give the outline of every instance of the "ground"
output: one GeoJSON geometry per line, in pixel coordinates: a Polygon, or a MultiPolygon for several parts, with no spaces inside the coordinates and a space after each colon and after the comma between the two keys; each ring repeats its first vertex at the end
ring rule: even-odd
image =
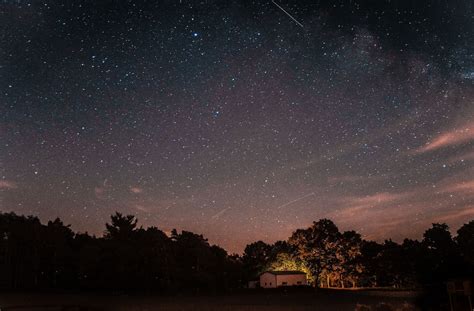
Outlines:
{"type": "Polygon", "coordinates": [[[162,311],[184,311],[191,310],[196,311],[213,310],[232,311],[304,311],[308,310],[315,311],[352,311],[381,310],[408,311],[419,310],[413,306],[417,296],[415,292],[401,291],[352,291],[328,290],[315,292],[314,290],[255,290],[223,295],[182,295],[168,296],[146,295],[77,294],[29,293],[6,293],[0,294],[0,310],[42,311],[69,310],[88,310],[99,311],[103,310],[146,311],[158,310],[162,311]]]}

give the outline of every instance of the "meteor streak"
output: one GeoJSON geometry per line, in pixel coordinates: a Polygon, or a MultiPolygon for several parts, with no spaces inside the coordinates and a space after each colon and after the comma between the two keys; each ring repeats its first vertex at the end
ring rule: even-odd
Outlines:
{"type": "Polygon", "coordinates": [[[307,197],[315,195],[315,193],[313,192],[308,194],[307,194],[301,197],[295,199],[279,206],[278,205],[277,209],[281,209],[281,208],[292,204],[307,197]]]}
{"type": "Polygon", "coordinates": [[[212,219],[216,219],[223,215],[224,213],[230,209],[232,208],[230,207],[228,207],[220,211],[211,217],[212,219]]]}
{"type": "Polygon", "coordinates": [[[294,21],[300,26],[303,28],[304,28],[304,26],[290,14],[282,7],[279,5],[273,0],[272,0],[273,4],[274,4],[280,9],[294,21]]]}

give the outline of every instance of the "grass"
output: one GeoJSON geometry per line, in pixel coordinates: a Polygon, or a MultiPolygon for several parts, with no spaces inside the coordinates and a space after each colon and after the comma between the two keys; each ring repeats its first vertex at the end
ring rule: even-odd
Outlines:
{"type": "Polygon", "coordinates": [[[188,295],[166,296],[142,295],[108,295],[86,294],[18,293],[8,293],[0,294],[0,305],[1,311],[10,310],[27,311],[31,310],[38,311],[74,310],[81,311],[89,310],[94,311],[110,310],[137,311],[150,311],[154,310],[167,311],[283,311],[389,311],[412,311],[419,310],[414,307],[415,294],[411,293],[405,293],[389,291],[370,291],[370,295],[363,291],[321,290],[317,292],[313,290],[255,290],[225,295],[204,295],[194,296],[188,295]]]}

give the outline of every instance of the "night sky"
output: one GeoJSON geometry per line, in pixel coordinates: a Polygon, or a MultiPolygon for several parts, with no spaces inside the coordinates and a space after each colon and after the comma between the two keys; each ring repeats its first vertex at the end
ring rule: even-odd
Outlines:
{"type": "Polygon", "coordinates": [[[287,238],[296,228],[304,228],[320,218],[330,218],[343,230],[355,229],[369,240],[417,238],[434,222],[447,222],[453,230],[474,217],[474,2],[470,0],[448,1],[388,1],[339,0],[301,1],[191,1],[187,0],[143,1],[45,1],[1,0],[0,5],[0,159],[0,211],[39,216],[44,221],[58,217],[78,231],[101,235],[111,214],[117,211],[138,216],[140,226],[156,226],[168,233],[173,228],[199,233],[231,252],[241,252],[246,244],[260,239],[269,242],[287,238]]]}

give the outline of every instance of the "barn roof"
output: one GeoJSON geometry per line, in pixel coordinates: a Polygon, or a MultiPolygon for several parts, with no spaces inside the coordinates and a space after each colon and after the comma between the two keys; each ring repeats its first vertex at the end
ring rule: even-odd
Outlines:
{"type": "Polygon", "coordinates": [[[276,275],[304,275],[307,273],[300,271],[267,271],[263,273],[268,273],[276,275]]]}

